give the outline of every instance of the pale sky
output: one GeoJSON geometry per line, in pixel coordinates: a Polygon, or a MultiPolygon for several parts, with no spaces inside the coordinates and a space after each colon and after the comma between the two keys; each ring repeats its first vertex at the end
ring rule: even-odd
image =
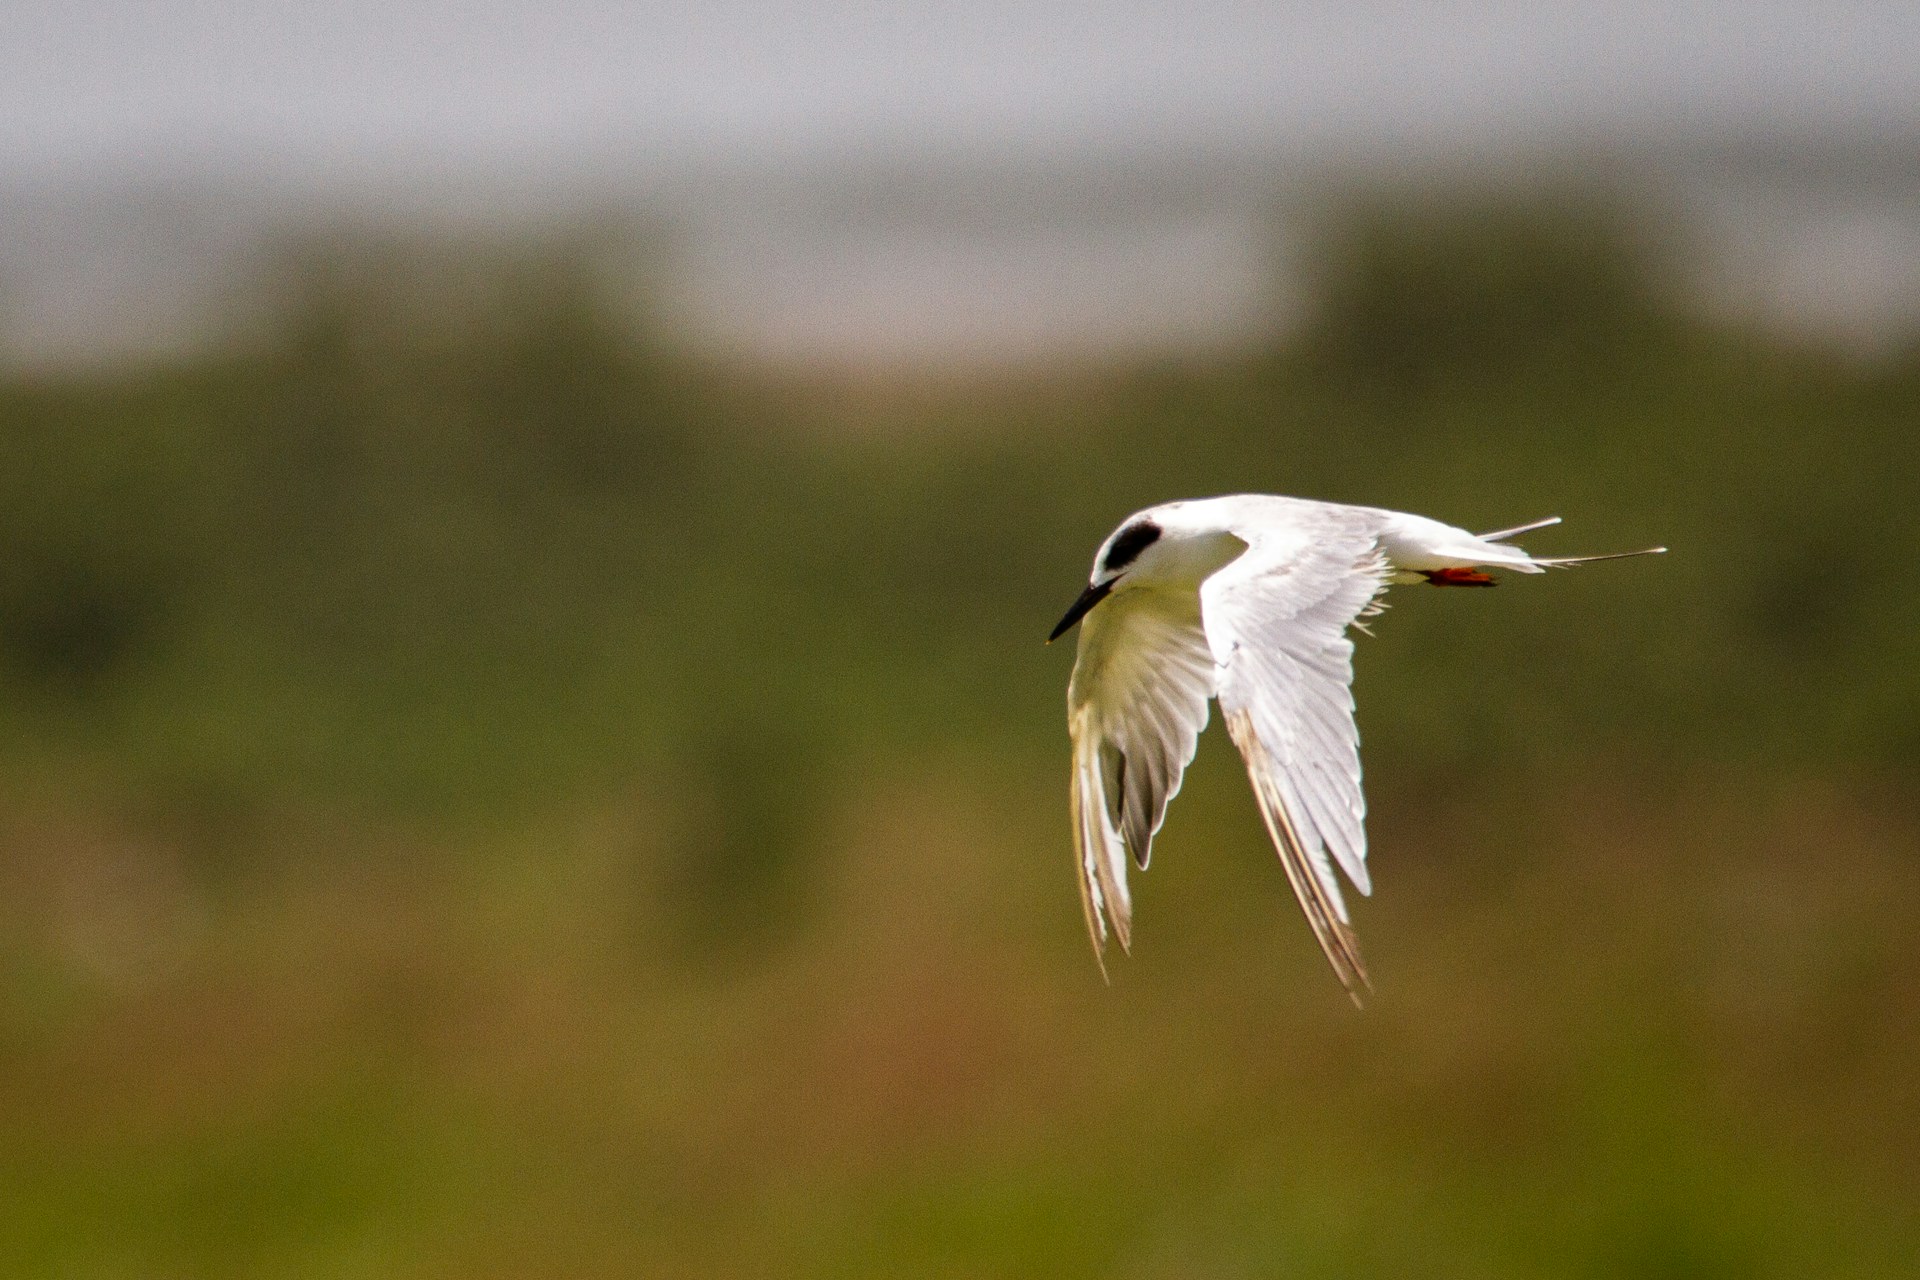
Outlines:
{"type": "Polygon", "coordinates": [[[193,160],[309,167],[438,165],[459,169],[573,160],[628,163],[800,157],[853,150],[1112,150],[1191,143],[1292,143],[1304,149],[1468,148],[1558,134],[1855,134],[1920,128],[1920,2],[1597,0],[1585,4],[1292,0],[1071,0],[832,0],[818,4],[642,0],[310,0],[254,4],[206,0],[0,0],[0,172],[102,173],[193,160]]]}
{"type": "Polygon", "coordinates": [[[1877,335],[1920,322],[1920,144],[1920,0],[1594,0],[1577,4],[1360,0],[825,0],[821,3],[616,0],[0,0],[0,348],[47,360],[156,347],[164,335],[196,333],[228,276],[264,236],[360,199],[402,218],[424,211],[498,220],[517,200],[560,212],[618,199],[674,221],[680,321],[722,347],[800,359],[1209,344],[1267,324],[1274,279],[1269,180],[1348,165],[1435,167],[1538,149],[1550,156],[1651,150],[1686,184],[1698,155],[1856,156],[1845,182],[1816,178],[1781,196],[1736,183],[1707,190],[1729,298],[1752,312],[1877,335]]]}

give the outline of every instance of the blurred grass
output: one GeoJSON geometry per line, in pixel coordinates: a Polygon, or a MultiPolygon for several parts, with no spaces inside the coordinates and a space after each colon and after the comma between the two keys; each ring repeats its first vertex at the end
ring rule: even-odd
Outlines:
{"type": "Polygon", "coordinates": [[[1698,320],[1665,289],[1676,253],[1616,205],[1475,199],[1347,206],[1329,215],[1311,324],[1248,356],[921,385],[780,375],[693,362],[606,302],[590,261],[563,245],[480,253],[423,245],[331,245],[291,258],[268,322],[226,352],[162,367],[0,385],[0,1275],[1004,1274],[1182,1276],[1877,1276],[1920,1271],[1920,1169],[1905,1135],[1920,1098],[1920,970],[1904,940],[1919,907],[1920,616],[1903,579],[1918,533],[1920,359],[1844,360],[1698,320]],[[1139,895],[1141,951],[1104,991],[1084,950],[1067,861],[1059,702],[1071,654],[1038,643],[1117,518],[1154,500],[1250,489],[1408,508],[1481,528],[1564,514],[1532,547],[1579,552],[1669,542],[1673,555],[1476,593],[1397,592],[1358,663],[1380,898],[1359,910],[1381,995],[1364,1016],[1347,1009],[1297,923],[1228,747],[1210,735],[1139,895]]]}

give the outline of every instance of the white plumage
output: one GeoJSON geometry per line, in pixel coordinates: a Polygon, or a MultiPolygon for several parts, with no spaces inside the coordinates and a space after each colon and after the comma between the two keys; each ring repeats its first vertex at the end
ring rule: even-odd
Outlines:
{"type": "Polygon", "coordinates": [[[1483,536],[1405,513],[1264,495],[1242,495],[1163,504],[1129,516],[1099,548],[1088,587],[1053,632],[1053,639],[1084,618],[1067,702],[1073,748],[1072,809],[1082,899],[1097,958],[1110,930],[1125,949],[1132,938],[1127,856],[1142,869],[1215,700],[1247,767],[1260,811],[1314,934],[1356,1003],[1368,984],[1335,867],[1363,894],[1369,893],[1360,762],[1351,693],[1351,624],[1377,610],[1388,583],[1428,581],[1440,585],[1491,585],[1486,566],[1527,573],[1611,556],[1538,559],[1502,540],[1558,522],[1555,518],[1483,536]]]}

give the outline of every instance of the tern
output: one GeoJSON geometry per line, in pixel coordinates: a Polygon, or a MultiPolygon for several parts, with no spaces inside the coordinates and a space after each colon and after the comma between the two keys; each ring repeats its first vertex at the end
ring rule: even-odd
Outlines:
{"type": "Polygon", "coordinates": [[[1315,937],[1356,1005],[1370,986],[1334,867],[1362,894],[1369,894],[1361,768],[1352,694],[1352,628],[1380,611],[1387,585],[1493,586],[1489,568],[1536,575],[1550,568],[1664,552],[1664,547],[1595,556],[1537,558],[1507,540],[1560,522],[1557,516],[1479,536],[1429,518],[1388,510],[1268,495],[1238,495],[1167,503],[1131,515],[1099,546],[1088,585],[1048,637],[1081,627],[1067,701],[1072,751],[1071,807],[1080,890],[1088,929],[1103,976],[1108,930],[1130,950],[1131,920],[1127,858],[1142,870],[1216,699],[1249,774],[1259,811],[1315,937]]]}

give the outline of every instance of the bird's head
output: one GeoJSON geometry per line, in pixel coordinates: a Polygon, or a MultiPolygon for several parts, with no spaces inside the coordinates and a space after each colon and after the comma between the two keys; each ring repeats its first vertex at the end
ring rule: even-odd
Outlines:
{"type": "Polygon", "coordinates": [[[1229,532],[1189,509],[1202,504],[1176,502],[1144,510],[1126,518],[1107,538],[1096,553],[1088,585],[1049,635],[1049,643],[1061,636],[1110,595],[1124,588],[1156,583],[1196,586],[1208,575],[1240,554],[1246,544],[1229,532]]]}
{"type": "Polygon", "coordinates": [[[1075,601],[1048,637],[1049,643],[1057,639],[1115,590],[1129,571],[1140,567],[1142,558],[1163,537],[1165,530],[1161,524],[1144,513],[1129,518],[1110,535],[1097,552],[1088,586],[1075,601]]]}

